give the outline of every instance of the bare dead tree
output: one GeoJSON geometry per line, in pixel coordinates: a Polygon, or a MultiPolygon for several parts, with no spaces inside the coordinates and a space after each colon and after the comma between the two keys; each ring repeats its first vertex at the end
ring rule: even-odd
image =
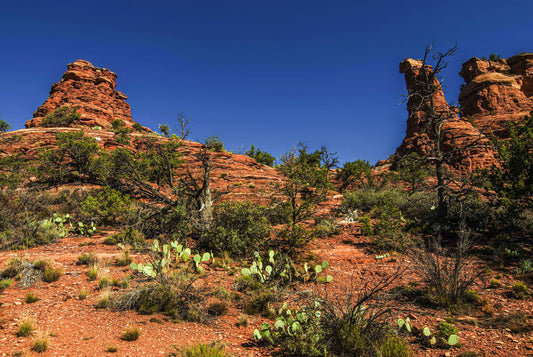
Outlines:
{"type": "Polygon", "coordinates": [[[189,118],[185,118],[184,114],[180,111],[177,115],[177,119],[178,121],[179,127],[177,130],[181,139],[184,140],[189,136],[192,132],[190,128],[191,119],[189,118]]]}

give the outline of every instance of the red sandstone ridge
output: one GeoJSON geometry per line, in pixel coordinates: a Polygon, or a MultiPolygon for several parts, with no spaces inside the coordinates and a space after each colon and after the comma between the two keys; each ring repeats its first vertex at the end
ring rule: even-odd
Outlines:
{"type": "MultiPolygon", "coordinates": [[[[452,168],[462,172],[472,172],[477,167],[489,167],[495,160],[493,153],[488,147],[488,140],[483,133],[466,120],[459,117],[457,108],[449,105],[446,100],[438,79],[435,78],[434,87],[439,89],[433,93],[424,95],[424,74],[421,60],[407,59],[400,63],[400,72],[405,74],[405,80],[409,95],[407,106],[409,114],[407,124],[406,137],[396,151],[395,157],[402,156],[412,152],[428,157],[434,154],[435,134],[431,128],[429,117],[427,112],[430,100],[434,101],[433,106],[439,117],[446,118],[441,130],[441,138],[440,151],[453,155],[452,168]]],[[[431,74],[432,68],[426,65],[426,72],[431,74]]]]}
{"type": "Polygon", "coordinates": [[[464,63],[460,74],[465,80],[466,84],[462,88],[459,98],[462,115],[470,119],[477,128],[484,133],[493,133],[501,137],[506,137],[506,122],[517,122],[530,112],[533,107],[533,53],[523,53],[507,59],[485,60],[474,57],[464,63]]]}
{"type": "Polygon", "coordinates": [[[27,128],[41,126],[43,117],[62,106],[79,107],[77,112],[81,114],[81,122],[74,125],[82,126],[100,126],[105,129],[111,128],[111,122],[117,119],[121,120],[130,128],[134,123],[129,105],[126,101],[127,96],[121,92],[116,90],[116,74],[105,68],[98,68],[84,60],[78,60],[67,65],[67,70],[63,75],[61,81],[52,85],[49,98],[34,113],[34,118],[25,123],[27,128]]]}

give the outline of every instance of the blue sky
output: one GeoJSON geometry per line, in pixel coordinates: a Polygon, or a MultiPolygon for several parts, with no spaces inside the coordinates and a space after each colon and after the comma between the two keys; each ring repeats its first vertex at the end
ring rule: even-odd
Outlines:
{"type": "Polygon", "coordinates": [[[423,1],[415,0],[337,1],[291,0],[252,1],[162,1],[77,1],[3,0],[0,4],[0,117],[17,129],[22,128],[32,114],[47,98],[51,85],[59,81],[68,63],[83,58],[96,66],[109,68],[118,74],[118,89],[126,93],[135,120],[155,130],[161,122],[176,127],[176,112],[182,112],[192,119],[192,138],[199,141],[216,134],[230,151],[246,150],[252,144],[278,157],[302,141],[314,149],[322,145],[339,154],[342,162],[365,158],[373,164],[393,153],[404,137],[407,113],[402,96],[406,92],[403,77],[398,71],[399,62],[406,57],[420,58],[427,44],[433,43],[435,48],[445,50],[457,43],[458,51],[444,74],[448,100],[455,103],[462,80],[458,74],[462,63],[473,56],[482,57],[494,53],[506,58],[521,52],[533,52],[533,1],[423,1]]]}

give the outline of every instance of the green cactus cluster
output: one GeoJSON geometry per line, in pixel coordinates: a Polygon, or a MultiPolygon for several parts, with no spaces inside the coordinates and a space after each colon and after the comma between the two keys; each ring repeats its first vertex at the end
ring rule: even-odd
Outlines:
{"type": "Polygon", "coordinates": [[[191,264],[197,273],[203,273],[204,269],[200,264],[215,259],[211,253],[193,254],[190,248],[187,248],[175,241],[166,244],[160,245],[158,240],[154,240],[152,245],[151,250],[155,258],[152,262],[144,264],[140,263],[131,263],[130,268],[151,278],[164,277],[168,274],[173,263],[180,264],[191,264]]]}
{"type": "MultiPolygon", "coordinates": [[[[457,334],[458,330],[457,327],[444,321],[441,321],[437,324],[435,333],[433,334],[430,328],[426,326],[421,330],[422,343],[430,347],[449,348],[457,345],[459,341],[459,338],[457,334]]],[[[409,317],[405,319],[399,318],[396,322],[401,332],[404,328],[410,333],[416,334],[421,331],[412,326],[409,317]]]]}
{"type": "Polygon", "coordinates": [[[297,280],[305,282],[312,280],[321,283],[330,283],[334,278],[330,275],[319,275],[330,266],[326,260],[311,268],[308,263],[304,263],[303,268],[299,270],[295,267],[292,261],[285,254],[277,253],[273,250],[268,250],[268,261],[264,263],[262,258],[258,252],[254,252],[254,260],[251,266],[247,268],[246,267],[241,270],[242,276],[249,277],[254,277],[263,284],[280,283],[284,285],[289,285],[293,280],[297,280]]]}
{"type": "Polygon", "coordinates": [[[63,215],[54,213],[52,218],[48,219],[50,220],[41,221],[40,225],[43,227],[50,226],[55,226],[60,233],[61,238],[65,237],[68,232],[73,232],[77,234],[85,236],[89,236],[95,233],[97,228],[93,221],[89,224],[84,224],[83,222],[79,221],[76,223],[68,213],[63,215]]]}
{"type": "Polygon", "coordinates": [[[279,315],[272,326],[268,323],[262,323],[259,329],[254,329],[253,336],[256,341],[263,341],[270,344],[283,344],[288,350],[287,352],[308,356],[322,356],[326,355],[326,349],[324,341],[325,333],[321,325],[321,321],[322,315],[320,311],[320,301],[315,301],[314,306],[305,306],[300,310],[292,311],[288,309],[286,303],[278,312],[279,315]],[[292,343],[284,343],[289,339],[292,343]]]}

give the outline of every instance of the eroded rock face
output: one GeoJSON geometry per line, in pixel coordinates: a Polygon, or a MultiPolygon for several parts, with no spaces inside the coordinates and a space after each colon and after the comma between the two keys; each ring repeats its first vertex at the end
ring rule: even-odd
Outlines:
{"type": "Polygon", "coordinates": [[[444,123],[441,128],[440,152],[453,156],[452,168],[458,171],[471,172],[477,167],[488,167],[494,162],[494,154],[488,147],[488,139],[472,123],[459,117],[457,108],[449,105],[446,100],[438,79],[434,78],[431,66],[422,67],[422,60],[406,59],[400,65],[400,72],[405,74],[405,80],[409,95],[407,106],[409,114],[407,125],[406,136],[396,152],[395,157],[399,157],[414,152],[426,157],[435,155],[437,142],[434,127],[431,123],[432,116],[428,115],[428,111],[431,106],[436,113],[433,117],[441,118],[444,123]],[[426,88],[428,82],[427,78],[433,78],[433,86],[434,90],[426,88]]]}
{"type": "Polygon", "coordinates": [[[464,78],[466,83],[462,88],[459,98],[462,115],[467,118],[484,134],[492,133],[502,138],[506,138],[506,123],[519,121],[530,112],[533,107],[533,53],[523,53],[507,59],[485,60],[474,57],[464,63],[460,75],[464,78]]]}
{"type": "Polygon", "coordinates": [[[67,69],[60,82],[53,84],[51,89],[49,98],[34,113],[34,118],[26,123],[27,128],[41,126],[44,117],[58,108],[64,106],[79,107],[77,112],[81,114],[80,122],[73,125],[85,127],[100,126],[105,129],[111,128],[111,122],[117,119],[121,120],[130,128],[134,123],[131,114],[131,109],[126,100],[128,96],[116,90],[116,74],[105,68],[98,68],[84,60],[78,60],[73,63],[68,64],[67,69]]]}

